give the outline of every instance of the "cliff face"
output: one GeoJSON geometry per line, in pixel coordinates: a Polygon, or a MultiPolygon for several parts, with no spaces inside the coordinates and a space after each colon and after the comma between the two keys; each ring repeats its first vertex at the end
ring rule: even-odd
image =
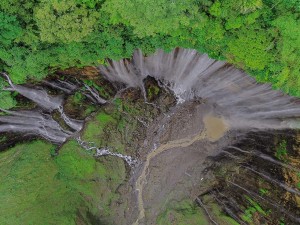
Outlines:
{"type": "Polygon", "coordinates": [[[298,127],[297,120],[300,109],[297,100],[274,91],[268,86],[258,84],[244,73],[222,62],[215,61],[192,50],[177,49],[168,55],[160,51],[154,56],[144,57],[138,51],[132,60],[112,62],[106,67],[101,67],[102,75],[91,67],[80,70],[70,69],[50,76],[40,83],[21,86],[12,84],[10,89],[19,93],[17,107],[10,111],[4,110],[0,118],[1,138],[0,167],[4,172],[0,177],[1,182],[5,184],[0,190],[0,195],[7,203],[0,208],[0,223],[7,224],[32,223],[32,218],[42,224],[47,224],[50,220],[58,224],[191,224],[207,223],[232,224],[237,222],[247,224],[297,224],[299,220],[299,134],[291,126],[298,127]],[[51,213],[48,218],[43,216],[48,208],[51,213]],[[42,142],[42,138],[49,142],[42,142]]]}

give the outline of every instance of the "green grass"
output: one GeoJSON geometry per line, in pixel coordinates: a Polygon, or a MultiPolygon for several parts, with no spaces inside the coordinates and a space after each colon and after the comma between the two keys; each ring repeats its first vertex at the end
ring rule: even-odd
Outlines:
{"type": "MultiPolygon", "coordinates": [[[[94,215],[98,224],[108,224],[109,218],[113,217],[116,210],[113,208],[120,196],[117,191],[126,178],[126,168],[123,160],[115,157],[107,156],[96,159],[91,151],[87,151],[79,146],[75,140],[70,140],[61,147],[57,154],[55,146],[49,143],[41,141],[35,141],[18,145],[12,148],[0,153],[0,225],[7,225],[46,225],[51,224],[56,225],[91,224],[87,213],[94,215]]],[[[86,141],[94,141],[97,147],[109,146],[114,151],[124,153],[126,142],[130,141],[136,128],[137,123],[131,113],[124,117],[114,106],[103,109],[92,119],[88,121],[82,135],[82,139],[86,141]]],[[[120,207],[126,207],[124,202],[120,207]]]]}
{"type": "Polygon", "coordinates": [[[61,179],[71,187],[86,198],[93,200],[89,202],[90,206],[90,210],[97,210],[93,213],[99,214],[98,208],[101,208],[101,215],[106,216],[110,216],[113,212],[109,210],[111,201],[118,198],[118,194],[114,192],[123,181],[124,181],[126,173],[123,161],[116,158],[106,159],[102,159],[101,161],[95,160],[91,153],[83,149],[74,141],[70,141],[62,147],[58,156],[55,160],[59,170],[59,179],[61,179]]]}
{"type": "Polygon", "coordinates": [[[70,141],[61,148],[58,157],[56,157],[55,161],[58,166],[59,170],[59,176],[61,176],[67,179],[90,179],[95,171],[96,167],[96,162],[92,156],[86,151],[81,148],[75,141],[70,141]]]}
{"type": "Polygon", "coordinates": [[[116,100],[115,98],[113,102],[117,110],[122,110],[122,99],[120,98],[116,98],[116,100]]]}
{"type": "Polygon", "coordinates": [[[148,106],[143,103],[145,102],[131,102],[129,99],[128,101],[118,98],[117,97],[114,101],[115,108],[120,112],[124,112],[132,116],[142,116],[140,115],[147,116],[151,116],[147,114],[148,112],[147,108],[148,106]]]}
{"type": "Polygon", "coordinates": [[[132,111],[133,105],[123,103],[120,99],[120,101],[117,100],[113,106],[111,106],[104,110],[101,110],[93,119],[86,123],[86,125],[82,137],[83,140],[91,142],[94,142],[97,147],[104,147],[109,146],[113,152],[125,153],[127,143],[130,143],[134,137],[133,133],[136,131],[138,124],[136,117],[137,113],[140,113],[139,109],[132,111]],[[123,113],[123,107],[125,106],[130,109],[128,113],[123,113]]]}
{"type": "Polygon", "coordinates": [[[87,141],[94,142],[97,147],[104,147],[109,146],[114,152],[124,153],[125,146],[123,142],[122,133],[125,126],[125,122],[119,119],[119,114],[116,110],[111,114],[106,113],[101,111],[101,112],[97,114],[93,120],[89,121],[86,125],[86,127],[82,136],[83,140],[87,141]],[[120,130],[121,127],[123,130],[120,130]]]}
{"type": "Polygon", "coordinates": [[[0,225],[14,225],[18,224],[27,225],[46,225],[50,224],[69,225],[76,224],[79,220],[86,224],[91,224],[86,216],[87,211],[97,216],[105,218],[113,215],[113,210],[110,210],[111,202],[118,199],[119,195],[116,192],[117,188],[125,179],[125,170],[123,161],[116,159],[102,159],[102,161],[98,161],[88,152],[82,149],[74,140],[67,143],[61,148],[58,156],[52,157],[53,146],[48,143],[40,141],[35,141],[30,143],[17,145],[17,146],[0,153],[0,202],[0,225]],[[77,216],[81,214],[80,218],[77,216]]]}
{"type": "Polygon", "coordinates": [[[73,98],[73,102],[76,104],[80,104],[83,100],[85,97],[84,95],[83,97],[83,94],[77,91],[76,93],[75,91],[73,98]]]}
{"type": "Polygon", "coordinates": [[[109,129],[113,129],[117,124],[117,120],[115,119],[111,116],[103,112],[99,112],[96,116],[92,121],[89,121],[86,125],[83,136],[83,140],[95,142],[96,145],[99,146],[104,145],[106,141],[107,137],[106,138],[106,133],[109,129]]]}
{"type": "MultiPolygon", "coordinates": [[[[296,183],[296,187],[299,189],[300,189],[300,181],[296,183]]],[[[297,178],[300,179],[300,173],[297,173],[297,178]]]]}
{"type": "Polygon", "coordinates": [[[101,124],[105,125],[110,122],[114,122],[114,118],[112,116],[105,113],[101,113],[103,112],[99,113],[96,117],[96,118],[101,124]]]}
{"type": "Polygon", "coordinates": [[[64,182],[56,178],[59,171],[53,159],[50,155],[52,145],[39,141],[26,144],[19,145],[7,151],[0,154],[0,166],[1,170],[0,179],[1,184],[0,189],[0,224],[7,225],[23,224],[25,225],[46,224],[55,224],[68,225],[75,224],[77,208],[83,203],[83,198],[64,182]]]}
{"type": "Polygon", "coordinates": [[[96,107],[92,105],[90,105],[85,109],[84,114],[84,116],[88,116],[97,109],[96,108],[96,107]]]}

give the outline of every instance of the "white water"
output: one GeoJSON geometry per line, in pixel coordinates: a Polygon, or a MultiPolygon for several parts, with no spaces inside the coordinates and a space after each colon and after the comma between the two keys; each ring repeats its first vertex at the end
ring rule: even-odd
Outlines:
{"type": "Polygon", "coordinates": [[[55,81],[43,81],[43,83],[55,89],[60,90],[68,94],[72,93],[72,92],[78,88],[79,87],[74,84],[66,81],[57,80],[55,81]]]}
{"type": "Polygon", "coordinates": [[[80,131],[82,129],[83,125],[83,121],[81,121],[69,118],[66,114],[65,114],[62,106],[61,105],[58,109],[61,115],[61,117],[67,125],[71,128],[76,131],[80,131]]]}
{"type": "Polygon", "coordinates": [[[15,91],[34,102],[39,106],[47,110],[48,111],[52,111],[62,106],[63,100],[62,96],[50,96],[45,90],[39,89],[29,88],[21,85],[17,85],[13,84],[11,80],[7,74],[3,73],[2,74],[7,80],[10,86],[10,91],[15,91]]]}
{"type": "MultiPolygon", "coordinates": [[[[196,98],[201,98],[219,106],[222,110],[223,116],[230,124],[230,128],[240,128],[248,130],[252,128],[259,129],[279,129],[299,126],[295,119],[300,116],[300,112],[299,101],[280,92],[272,90],[269,84],[259,84],[252,78],[243,72],[221,61],[217,61],[209,58],[205,55],[198,54],[195,50],[181,49],[176,49],[170,53],[165,53],[160,50],[153,55],[144,57],[141,51],[135,51],[132,60],[110,61],[108,66],[100,66],[99,69],[109,80],[123,83],[129,87],[138,87],[144,91],[143,80],[149,75],[155,78],[174,91],[179,103],[196,98]]],[[[66,138],[65,132],[62,128],[58,129],[59,125],[51,118],[42,114],[37,111],[32,114],[39,114],[38,118],[31,120],[31,112],[19,112],[17,116],[15,112],[10,112],[11,116],[2,117],[1,120],[0,132],[19,132],[23,131],[36,133],[51,140],[55,139],[59,142],[63,142],[66,138]]],[[[81,121],[72,120],[66,116],[62,108],[63,100],[63,96],[50,96],[46,90],[22,86],[13,84],[8,75],[4,73],[2,75],[6,78],[10,86],[6,90],[11,91],[15,91],[33,101],[40,107],[49,113],[54,110],[58,110],[66,124],[76,131],[80,131],[83,125],[81,121]]],[[[76,89],[78,85],[62,81],[50,82],[45,83],[64,92],[70,93],[76,89]]],[[[94,90],[86,86],[89,96],[95,104],[105,104],[106,100],[102,99],[94,90]]]]}
{"type": "Polygon", "coordinates": [[[85,87],[91,95],[90,94],[90,99],[94,102],[98,104],[105,104],[107,101],[99,96],[99,93],[92,88],[86,84],[84,84],[85,87]]]}
{"type": "Polygon", "coordinates": [[[27,134],[36,135],[40,136],[52,142],[60,144],[64,142],[75,133],[81,130],[83,125],[82,121],[71,119],[63,112],[62,108],[59,108],[59,110],[61,117],[68,126],[73,129],[73,131],[65,130],[59,123],[55,121],[49,113],[45,113],[39,110],[17,111],[13,111],[5,110],[0,108],[0,110],[8,114],[6,115],[0,116],[0,132],[10,132],[27,134]]]}
{"type": "MultiPolygon", "coordinates": [[[[230,128],[253,129],[282,129],[297,125],[296,120],[300,115],[299,100],[288,96],[279,91],[273,91],[269,84],[260,84],[243,72],[221,61],[217,61],[209,58],[205,55],[198,54],[195,50],[177,49],[168,54],[158,50],[153,56],[144,57],[141,51],[136,51],[132,60],[110,61],[108,66],[99,66],[100,70],[109,80],[122,83],[129,87],[139,87],[145,93],[143,81],[148,75],[155,78],[174,91],[179,103],[196,98],[201,98],[219,106],[222,110],[224,118],[229,122],[230,128]]],[[[17,112],[2,110],[10,115],[0,117],[0,132],[17,132],[37,135],[56,143],[63,143],[82,128],[82,122],[70,119],[64,112],[62,106],[63,100],[61,96],[50,96],[45,90],[27,87],[19,85],[14,85],[7,75],[3,74],[7,79],[10,86],[7,90],[15,91],[33,101],[47,112],[46,114],[41,111],[21,111],[17,112]],[[66,124],[72,128],[74,132],[64,130],[49,114],[54,110],[58,110],[66,124]]],[[[131,166],[137,165],[138,161],[130,156],[112,152],[109,148],[99,148],[77,138],[78,143],[87,150],[94,150],[96,157],[109,155],[121,158],[131,166]]],[[[265,174],[260,173],[251,168],[246,168],[294,194],[300,195],[299,191],[280,182],[265,174]]],[[[78,86],[62,81],[47,84],[64,92],[69,93],[73,92],[78,86]]],[[[87,90],[92,101],[99,104],[107,103],[94,90],[86,86],[87,90]]],[[[251,152],[264,159],[288,168],[290,167],[258,152],[251,152]]]]}
{"type": "Polygon", "coordinates": [[[17,85],[13,84],[11,80],[7,74],[3,73],[2,74],[7,80],[10,86],[11,87],[6,89],[10,91],[15,91],[32,101],[44,110],[13,111],[1,109],[0,110],[8,114],[4,116],[0,116],[0,132],[10,132],[27,134],[36,135],[40,136],[54,143],[58,143],[59,144],[64,142],[72,135],[77,132],[81,130],[83,125],[83,121],[80,121],[69,118],[64,112],[62,105],[63,103],[63,96],[52,96],[48,94],[46,90],[26,87],[21,85],[17,85]],[[59,123],[52,118],[51,113],[53,110],[57,110],[60,114],[63,121],[73,130],[72,132],[64,129],[59,123]]]}
{"type": "MultiPolygon", "coordinates": [[[[229,125],[230,130],[241,129],[247,131],[273,129],[300,128],[298,119],[300,116],[300,101],[296,98],[283,94],[282,92],[273,90],[270,84],[260,84],[244,72],[222,61],[211,60],[207,55],[198,53],[194,50],[184,49],[175,49],[170,54],[159,50],[155,54],[148,56],[143,56],[142,51],[136,51],[131,59],[126,59],[119,61],[108,61],[108,66],[99,66],[100,72],[105,75],[108,80],[124,84],[128,87],[138,87],[142,90],[144,90],[143,80],[148,76],[154,77],[158,81],[172,90],[177,97],[178,103],[195,99],[202,99],[212,105],[216,105],[218,110],[229,125]]],[[[136,182],[136,189],[139,190],[138,194],[139,214],[135,224],[140,224],[146,215],[142,190],[145,178],[143,170],[136,182]]],[[[270,181],[291,193],[299,195],[299,191],[280,182],[265,174],[259,174],[264,178],[270,181]]],[[[257,151],[248,153],[255,155],[268,161],[287,168],[296,169],[288,165],[280,162],[257,151]]],[[[149,159],[143,164],[148,167],[149,159]]],[[[147,157],[148,157],[154,152],[150,152],[147,157]]]]}
{"type": "Polygon", "coordinates": [[[99,148],[95,146],[95,144],[96,143],[83,141],[79,136],[76,140],[81,147],[89,151],[95,151],[94,157],[108,156],[106,155],[114,156],[118,157],[124,160],[128,165],[132,167],[138,164],[138,160],[133,158],[132,156],[124,155],[120,153],[116,153],[111,151],[110,149],[106,147],[102,148],[99,148]]]}
{"type": "Polygon", "coordinates": [[[162,82],[174,92],[180,102],[190,100],[196,98],[202,98],[221,107],[224,115],[229,122],[232,128],[241,128],[248,129],[252,128],[263,129],[279,129],[288,128],[296,124],[294,119],[300,116],[299,100],[295,98],[285,95],[279,91],[274,91],[269,84],[259,84],[252,78],[248,75],[223,61],[218,61],[211,59],[207,55],[198,53],[194,50],[184,49],[176,49],[169,53],[165,53],[159,49],[154,55],[144,57],[141,51],[136,51],[131,60],[109,61],[107,66],[99,66],[100,72],[106,76],[109,80],[123,83],[130,87],[139,87],[143,90],[143,80],[149,75],[162,82]]]}
{"type": "Polygon", "coordinates": [[[49,114],[42,113],[41,111],[19,111],[17,112],[0,109],[2,111],[11,115],[0,116],[0,132],[7,132],[22,133],[40,136],[52,142],[57,143],[62,143],[66,141],[66,139],[72,135],[72,132],[64,130],[49,114]]]}

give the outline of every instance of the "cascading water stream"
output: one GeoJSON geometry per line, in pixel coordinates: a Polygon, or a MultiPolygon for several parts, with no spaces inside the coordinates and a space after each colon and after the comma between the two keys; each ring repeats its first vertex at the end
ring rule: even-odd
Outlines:
{"type": "Polygon", "coordinates": [[[51,116],[40,111],[21,111],[15,112],[1,109],[0,110],[10,115],[0,116],[0,121],[1,123],[0,128],[0,132],[7,132],[22,133],[36,135],[40,136],[52,142],[60,144],[66,141],[66,139],[72,135],[72,132],[63,129],[51,116]]]}
{"type": "Polygon", "coordinates": [[[86,84],[84,84],[85,88],[90,92],[91,96],[92,97],[90,97],[92,101],[98,104],[103,104],[107,103],[107,101],[99,96],[99,95],[94,89],[90,87],[86,84]]]}
{"type": "Polygon", "coordinates": [[[274,207],[286,215],[294,221],[297,221],[295,222],[300,223],[300,218],[298,218],[294,215],[293,215],[286,210],[285,208],[278,204],[268,199],[266,199],[259,195],[250,191],[243,187],[229,180],[227,182],[232,185],[242,190],[251,195],[257,197],[255,198],[259,198],[265,202],[266,202],[274,207]]]}
{"type": "Polygon", "coordinates": [[[109,148],[105,147],[106,148],[99,148],[95,146],[95,143],[91,142],[86,142],[84,141],[79,137],[76,139],[78,144],[83,148],[88,151],[90,151],[94,150],[95,152],[94,156],[96,157],[107,156],[107,155],[114,156],[118,157],[122,159],[131,167],[133,167],[137,165],[138,164],[138,160],[133,158],[133,157],[121,154],[122,153],[115,153],[110,151],[109,148]]]}
{"type": "Polygon", "coordinates": [[[55,89],[61,90],[62,91],[68,94],[70,94],[75,90],[78,88],[75,84],[64,81],[58,80],[56,81],[43,81],[43,83],[55,89]]]}
{"type": "MultiPolygon", "coordinates": [[[[128,87],[137,87],[143,90],[143,80],[148,76],[154,77],[158,81],[173,91],[177,98],[177,102],[181,103],[195,99],[202,99],[205,101],[218,106],[221,113],[228,124],[230,130],[254,131],[265,130],[282,130],[288,128],[299,128],[300,107],[298,99],[285,95],[281,92],[272,90],[271,84],[259,84],[252,78],[239,69],[220,61],[216,61],[198,53],[194,50],[184,49],[176,49],[169,53],[165,53],[159,49],[155,54],[148,56],[143,56],[142,51],[136,51],[130,60],[126,59],[118,62],[114,61],[109,61],[107,66],[99,66],[100,72],[105,75],[107,79],[116,82],[124,83],[128,87]]],[[[139,214],[137,219],[134,224],[144,224],[145,210],[143,204],[143,182],[146,178],[144,176],[137,178],[136,187],[138,191],[139,214]]],[[[249,153],[264,160],[289,169],[298,170],[287,164],[278,161],[257,151],[249,153]]],[[[278,181],[275,181],[272,177],[260,174],[266,179],[294,194],[298,194],[299,192],[278,181]]],[[[145,163],[147,168],[143,168],[142,176],[145,170],[149,170],[149,159],[145,163]]],[[[228,153],[235,157],[232,153],[228,153]]]]}
{"type": "Polygon", "coordinates": [[[14,85],[8,75],[4,73],[1,74],[7,79],[7,80],[10,86],[9,91],[15,91],[22,95],[23,96],[31,100],[41,107],[50,112],[62,106],[63,100],[62,96],[50,96],[45,90],[41,90],[27,87],[19,85],[14,85]]]}
{"type": "Polygon", "coordinates": [[[1,109],[0,110],[10,115],[0,116],[0,120],[3,124],[0,125],[0,132],[10,132],[30,134],[40,136],[54,143],[59,144],[64,143],[73,133],[82,130],[83,122],[69,118],[64,112],[62,104],[63,104],[63,96],[50,96],[46,90],[32,88],[26,87],[19,85],[14,85],[10,78],[6,73],[1,73],[7,80],[10,86],[7,90],[12,91],[16,91],[21,95],[36,103],[42,110],[35,110],[19,111],[17,112],[1,109]],[[73,131],[69,131],[62,128],[60,124],[52,118],[51,114],[54,110],[58,110],[63,120],[73,131]]]}
{"type": "MultiPolygon", "coordinates": [[[[155,54],[148,56],[143,56],[142,52],[137,49],[131,60],[127,59],[116,62],[109,60],[107,66],[99,66],[100,72],[109,80],[117,84],[121,83],[123,88],[136,87],[140,89],[145,98],[147,94],[144,85],[144,80],[149,76],[153,77],[165,87],[172,90],[177,99],[178,109],[182,103],[200,99],[212,106],[213,110],[217,108],[226,124],[224,131],[238,130],[243,132],[265,130],[282,130],[288,128],[299,128],[300,107],[299,100],[293,97],[288,96],[279,91],[274,91],[269,84],[260,84],[243,72],[224,62],[211,59],[205,54],[198,54],[195,50],[183,49],[174,49],[171,53],[165,53],[159,49],[155,54]]],[[[137,178],[138,196],[139,214],[135,224],[143,224],[146,215],[143,200],[143,188],[146,183],[146,171],[150,171],[151,160],[164,151],[175,148],[183,148],[205,139],[210,142],[218,141],[220,137],[214,138],[207,138],[207,130],[194,138],[187,137],[171,141],[164,145],[160,142],[164,124],[160,124],[157,135],[154,139],[143,166],[135,167],[140,162],[133,157],[113,152],[108,148],[95,147],[94,143],[85,142],[76,135],[83,127],[83,121],[71,119],[65,113],[63,107],[63,96],[50,96],[46,90],[27,87],[13,84],[8,75],[4,73],[10,87],[6,88],[7,91],[15,91],[36,103],[43,110],[21,111],[15,111],[1,110],[9,115],[0,116],[0,132],[15,132],[38,135],[52,142],[60,144],[65,142],[69,137],[77,137],[78,144],[84,149],[95,151],[95,157],[109,155],[119,157],[132,167],[142,170],[141,176],[137,178]],[[50,114],[57,111],[70,130],[64,129],[50,114]]],[[[258,150],[249,152],[237,147],[228,146],[237,151],[259,158],[287,169],[298,170],[292,166],[274,159],[258,150]]],[[[77,90],[80,84],[74,84],[64,81],[45,81],[44,83],[65,93],[69,94],[77,90]]],[[[293,194],[300,195],[299,191],[266,174],[249,167],[245,168],[293,194]]],[[[90,99],[94,104],[102,105],[110,101],[101,98],[96,90],[84,83],[85,91],[84,95],[90,99]]],[[[240,158],[231,152],[222,150],[234,158],[240,158]]],[[[149,125],[140,121],[148,129],[149,125]]],[[[161,120],[167,123],[168,120],[161,120]]],[[[172,117],[173,115],[165,114],[172,117]]]]}
{"type": "Polygon", "coordinates": [[[254,155],[270,162],[274,164],[280,165],[280,166],[288,169],[293,171],[300,172],[300,169],[294,167],[290,165],[279,161],[274,159],[273,158],[269,156],[259,152],[258,150],[246,151],[234,146],[229,146],[226,148],[231,148],[246,154],[254,155]]]}
{"type": "Polygon", "coordinates": [[[224,62],[211,59],[206,55],[198,54],[195,50],[183,49],[174,49],[171,53],[165,53],[161,50],[150,56],[144,57],[141,51],[136,51],[131,60],[109,61],[107,66],[99,66],[100,72],[106,76],[109,80],[124,83],[130,87],[138,87],[142,89],[142,82],[148,75],[153,77],[161,82],[172,90],[181,102],[191,100],[195,98],[201,98],[206,100],[221,107],[223,111],[223,116],[228,117],[231,127],[239,129],[278,129],[289,128],[296,118],[300,116],[299,100],[295,98],[285,95],[279,91],[274,91],[269,84],[259,84],[252,78],[243,72],[224,62]],[[279,119],[289,117],[285,123],[279,119]]]}
{"type": "Polygon", "coordinates": [[[243,166],[243,167],[252,172],[258,175],[280,187],[286,190],[286,191],[296,195],[300,196],[300,191],[296,190],[296,188],[292,188],[285,184],[277,180],[266,174],[260,172],[254,169],[249,166],[243,166]]]}
{"type": "Polygon", "coordinates": [[[70,118],[65,114],[62,106],[61,105],[58,109],[58,110],[60,113],[61,117],[67,125],[71,128],[76,131],[80,131],[81,130],[83,126],[83,122],[78,120],[75,120],[70,118]]]}

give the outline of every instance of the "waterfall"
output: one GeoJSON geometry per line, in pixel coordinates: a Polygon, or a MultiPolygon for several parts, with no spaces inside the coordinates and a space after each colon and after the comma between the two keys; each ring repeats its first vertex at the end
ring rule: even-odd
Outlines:
{"type": "Polygon", "coordinates": [[[70,118],[65,114],[62,106],[61,105],[58,109],[61,115],[61,117],[68,126],[74,130],[77,131],[81,130],[83,126],[83,122],[78,120],[75,120],[70,118]]]}
{"type": "MultiPolygon", "coordinates": [[[[100,72],[110,81],[123,84],[128,87],[137,87],[143,90],[144,88],[143,80],[148,76],[155,78],[158,82],[172,91],[177,98],[178,106],[186,101],[201,99],[208,104],[213,105],[222,116],[228,125],[229,130],[238,130],[244,132],[262,130],[278,130],[300,128],[299,120],[300,116],[300,108],[299,99],[284,94],[280,91],[273,90],[270,84],[262,84],[258,83],[251,77],[244,72],[225,62],[211,59],[205,54],[199,54],[196,50],[178,48],[167,54],[163,50],[158,50],[152,55],[146,56],[139,50],[135,51],[132,59],[125,59],[118,61],[113,61],[109,60],[106,66],[102,65],[98,67],[100,72]]],[[[138,218],[134,224],[138,224],[147,217],[145,211],[143,190],[145,177],[144,168],[136,181],[136,189],[138,190],[137,199],[139,211],[138,218]]],[[[258,150],[247,152],[239,148],[231,146],[235,150],[261,159],[279,166],[297,171],[297,168],[274,159],[262,153],[258,150]]],[[[283,189],[292,194],[299,195],[299,191],[295,188],[287,185],[267,174],[259,172],[251,168],[246,168],[254,173],[258,174],[264,179],[283,189]]],[[[150,172],[149,164],[149,160],[144,162],[144,167],[150,172]]],[[[240,218],[227,208],[227,212],[235,218],[240,218]]],[[[224,151],[234,158],[238,157],[230,152],[224,151]]],[[[146,156],[148,157],[154,152],[152,151],[146,156]]],[[[233,203],[232,206],[237,206],[237,203],[233,203]]],[[[149,218],[151,216],[149,208],[149,218]]],[[[206,208],[198,201],[201,206],[206,208]]]]}
{"type": "Polygon", "coordinates": [[[205,54],[199,54],[194,50],[177,48],[170,53],[166,53],[160,50],[149,56],[144,56],[140,50],[136,51],[131,59],[126,59],[118,61],[108,61],[108,66],[99,66],[100,72],[106,76],[109,80],[123,83],[130,87],[138,87],[143,89],[143,80],[149,75],[160,81],[174,92],[178,99],[179,103],[185,101],[197,98],[201,98],[206,100],[221,107],[224,116],[226,116],[232,128],[242,128],[247,129],[251,128],[262,129],[279,129],[288,128],[295,124],[295,118],[300,116],[299,100],[284,94],[280,91],[273,91],[270,84],[259,84],[244,72],[223,61],[218,61],[211,59],[205,54]]]}
{"type": "MultiPolygon", "coordinates": [[[[30,134],[40,136],[54,143],[59,144],[63,143],[75,133],[81,130],[83,125],[83,121],[75,120],[70,118],[65,114],[62,106],[63,102],[63,96],[52,96],[48,94],[46,90],[26,87],[21,85],[15,85],[6,73],[1,73],[7,80],[10,86],[9,88],[5,88],[5,90],[18,92],[21,95],[36,103],[39,109],[14,111],[6,110],[0,108],[0,110],[9,115],[0,116],[0,132],[9,132],[30,134]],[[72,131],[66,130],[56,121],[53,119],[51,114],[54,110],[58,110],[64,123],[72,129],[72,131]]],[[[61,90],[64,88],[62,87],[51,83],[51,85],[61,90]]],[[[71,84],[69,86],[64,83],[58,82],[58,83],[67,85],[68,90],[72,89],[71,84]]]]}
{"type": "Polygon", "coordinates": [[[90,87],[86,84],[84,84],[85,87],[91,95],[89,95],[90,99],[95,103],[100,104],[105,104],[107,101],[99,96],[99,94],[94,89],[90,87]]]}
{"type": "Polygon", "coordinates": [[[66,141],[66,139],[72,135],[72,132],[65,130],[52,118],[50,114],[43,113],[42,111],[19,111],[17,112],[0,109],[2,111],[8,114],[4,116],[0,116],[0,132],[9,132],[30,134],[40,136],[54,143],[60,144],[66,141]]]}
{"type": "Polygon", "coordinates": [[[39,106],[49,111],[52,111],[61,107],[63,100],[62,96],[50,96],[45,90],[32,88],[26,87],[21,85],[17,85],[13,84],[11,80],[7,74],[3,73],[2,74],[7,80],[10,86],[10,88],[6,90],[14,91],[18,92],[18,93],[34,102],[39,106]]]}
{"type": "MultiPolygon", "coordinates": [[[[278,129],[289,128],[293,126],[299,127],[299,123],[296,123],[296,119],[300,116],[299,100],[295,98],[285,95],[279,91],[274,91],[269,84],[259,84],[252,78],[239,69],[237,69],[223,61],[217,61],[209,58],[207,55],[198,53],[194,50],[177,48],[170,53],[166,53],[160,50],[149,56],[144,56],[140,50],[135,51],[132,59],[126,59],[118,61],[109,60],[107,66],[99,66],[99,70],[108,80],[125,84],[128,87],[138,87],[145,92],[143,81],[147,76],[151,76],[158,80],[165,86],[171,89],[177,97],[179,103],[197,98],[203,99],[219,106],[225,119],[229,122],[231,128],[236,129],[278,129]]],[[[82,128],[82,122],[73,120],[67,117],[62,108],[63,100],[63,96],[50,96],[47,91],[40,88],[32,88],[21,85],[15,85],[6,73],[1,73],[7,80],[10,87],[3,89],[10,91],[15,91],[36,103],[40,107],[48,113],[58,109],[62,118],[68,126],[77,131],[82,128]]],[[[58,81],[54,82],[44,81],[45,84],[69,94],[77,89],[80,84],[75,84],[65,81],[58,81]]],[[[88,92],[87,96],[96,104],[105,104],[107,101],[99,96],[97,92],[87,85],[83,84],[88,92]]],[[[19,129],[15,124],[13,128],[3,127],[3,130],[13,129],[14,130],[19,129]]],[[[7,124],[11,117],[6,117],[7,124]]],[[[43,121],[51,121],[48,119],[43,118],[43,121]]]]}
{"type": "Polygon", "coordinates": [[[65,81],[57,80],[55,81],[43,81],[43,83],[55,89],[61,90],[62,91],[68,94],[70,94],[75,90],[79,87],[78,86],[72,83],[65,81]]]}
{"type": "MultiPolygon", "coordinates": [[[[196,117],[203,118],[204,129],[194,137],[187,133],[185,137],[174,139],[165,143],[160,143],[162,134],[166,139],[169,133],[163,133],[169,120],[161,120],[158,129],[152,140],[146,138],[144,143],[146,147],[146,141],[152,142],[150,146],[155,146],[149,152],[142,166],[135,167],[143,163],[131,156],[115,152],[109,147],[98,147],[92,142],[87,142],[81,139],[78,133],[83,129],[84,121],[69,118],[63,109],[64,97],[78,91],[82,92],[93,104],[102,105],[110,101],[100,97],[96,89],[80,82],[74,83],[67,81],[42,81],[47,85],[60,91],[61,95],[52,96],[41,87],[31,87],[14,84],[6,73],[2,73],[10,86],[3,89],[17,92],[21,95],[36,103],[37,107],[31,110],[21,110],[17,111],[1,109],[6,115],[0,115],[0,132],[12,132],[39,136],[56,144],[61,144],[71,137],[75,138],[80,146],[86,150],[93,151],[95,157],[112,156],[121,158],[132,168],[142,169],[136,183],[138,194],[138,206],[139,214],[136,225],[146,217],[143,195],[147,190],[142,188],[148,183],[147,176],[150,170],[152,158],[157,157],[164,151],[176,148],[185,148],[201,140],[209,142],[217,142],[227,132],[239,130],[245,131],[268,130],[280,130],[288,128],[300,128],[299,118],[300,114],[299,99],[284,94],[280,91],[273,90],[270,84],[260,84],[244,72],[224,62],[211,59],[205,54],[200,54],[194,50],[178,48],[167,54],[161,50],[156,51],[153,55],[146,56],[139,50],[135,51],[132,58],[118,61],[108,60],[108,64],[99,66],[99,70],[109,81],[114,82],[120,87],[138,87],[146,98],[146,93],[144,82],[148,76],[155,78],[162,87],[166,87],[172,91],[177,98],[177,109],[185,102],[201,98],[209,106],[211,111],[218,110],[218,115],[222,114],[222,119],[216,118],[206,121],[205,116],[200,117],[199,113],[189,121],[196,117]],[[56,114],[60,117],[59,122],[54,119],[56,114]],[[221,133],[214,138],[213,134],[218,134],[219,130],[221,133]]],[[[299,172],[297,168],[273,158],[257,149],[247,151],[233,145],[224,150],[220,144],[219,149],[234,159],[245,153],[247,156],[255,157],[283,168],[299,172]]],[[[271,173],[262,172],[251,166],[243,166],[245,170],[257,175],[291,194],[300,196],[300,192],[295,186],[286,184],[281,180],[273,178],[271,173]]],[[[235,218],[240,218],[220,200],[216,199],[219,203],[223,204],[227,212],[235,218]]],[[[137,118],[147,131],[152,131],[151,124],[145,123],[143,119],[137,118]]],[[[230,184],[253,195],[253,193],[237,183],[231,182],[230,184]]],[[[199,205],[203,207],[210,218],[210,215],[200,198],[196,198],[199,205]]],[[[233,200],[228,203],[234,207],[239,207],[233,200]]],[[[165,119],[174,115],[170,113],[163,115],[165,119]]],[[[116,97],[124,89],[118,91],[116,97]]],[[[211,217],[212,223],[216,223],[211,217]]],[[[235,138],[239,138],[238,134],[235,138]]]]}

